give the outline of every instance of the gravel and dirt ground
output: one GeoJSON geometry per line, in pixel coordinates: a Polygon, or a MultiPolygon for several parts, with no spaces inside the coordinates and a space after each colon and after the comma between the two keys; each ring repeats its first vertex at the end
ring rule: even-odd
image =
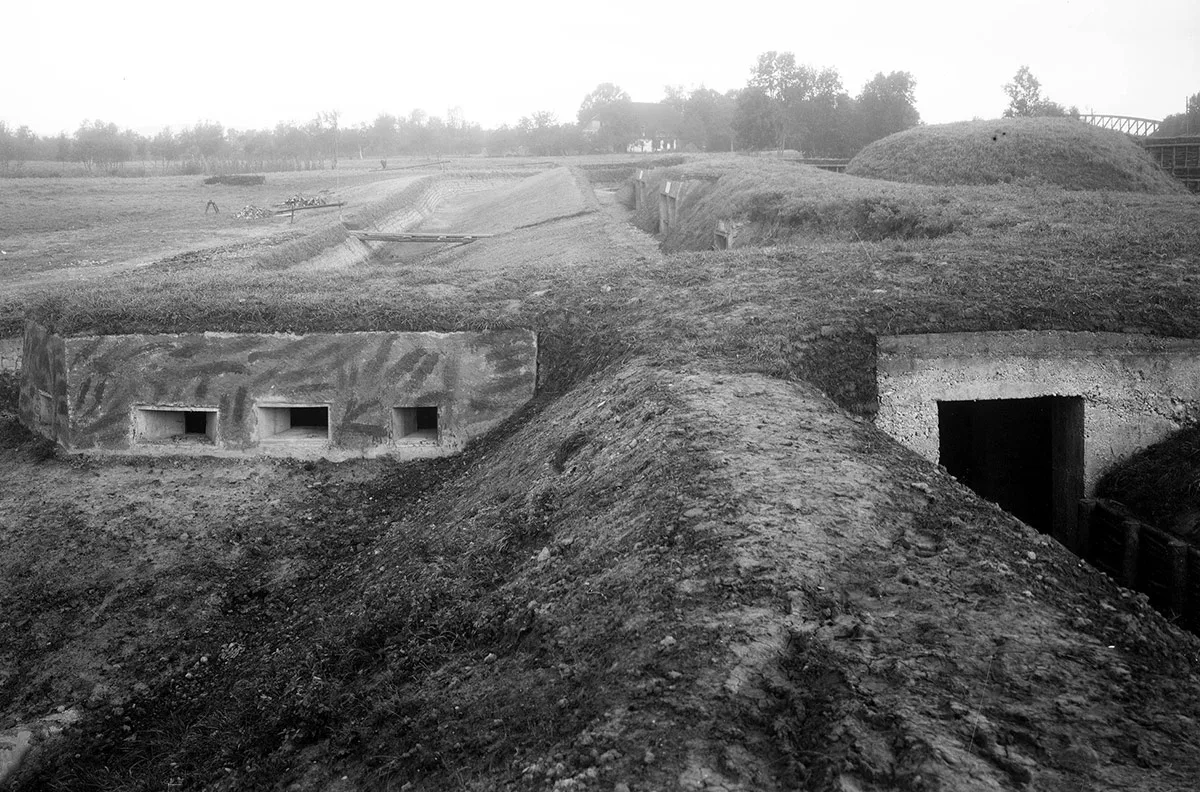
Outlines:
{"type": "MultiPolygon", "coordinates": [[[[0,732],[55,714],[77,713],[78,722],[36,746],[8,785],[15,790],[251,789],[858,790],[1193,790],[1200,775],[1200,642],[1058,546],[986,502],[802,380],[756,372],[747,328],[771,327],[778,361],[793,335],[820,348],[827,319],[810,294],[788,297],[768,273],[819,267],[801,251],[775,251],[763,259],[690,254],[668,261],[606,190],[580,203],[586,212],[429,257],[396,273],[407,288],[458,301],[488,290],[515,322],[543,317],[547,353],[566,349],[586,359],[557,363],[542,396],[490,437],[456,458],[409,464],[70,457],[33,438],[14,421],[10,383],[0,394],[0,732]],[[787,308],[815,325],[776,333],[769,313],[787,308]],[[659,327],[660,346],[640,341],[659,327]]],[[[863,246],[874,270],[888,270],[887,249],[863,246]]],[[[896,273],[871,276],[888,289],[910,288],[896,273]]]]}

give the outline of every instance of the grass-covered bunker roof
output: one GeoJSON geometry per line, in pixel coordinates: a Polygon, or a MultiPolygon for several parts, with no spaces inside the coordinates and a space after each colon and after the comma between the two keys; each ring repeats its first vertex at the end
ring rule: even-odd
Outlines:
{"type": "Polygon", "coordinates": [[[1006,118],[914,127],[870,144],[852,159],[847,168],[849,174],[900,182],[936,185],[972,185],[1006,183],[1050,184],[1072,190],[1109,190],[1169,194],[1184,192],[1183,186],[1156,167],[1147,153],[1128,136],[1069,118],[1006,118]]]}

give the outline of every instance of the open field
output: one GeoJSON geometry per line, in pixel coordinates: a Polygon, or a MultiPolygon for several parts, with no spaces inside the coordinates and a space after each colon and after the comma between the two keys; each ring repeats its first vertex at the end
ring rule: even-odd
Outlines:
{"type": "MultiPolygon", "coordinates": [[[[494,238],[412,252],[389,244],[343,268],[317,270],[268,251],[296,239],[261,236],[262,256],[213,254],[156,263],[89,281],[33,285],[0,304],[11,317],[27,310],[65,332],[535,328],[542,342],[541,394],[523,412],[459,457],[420,463],[90,459],[57,453],[0,415],[0,543],[11,549],[0,560],[0,730],[70,707],[84,719],[24,764],[13,789],[431,789],[1192,790],[1200,773],[1200,645],[1127,591],[874,429],[874,334],[1031,328],[1128,330],[1200,338],[1200,242],[1195,198],[1021,187],[914,189],[787,165],[723,159],[684,162],[650,178],[691,178],[698,200],[662,242],[641,230],[657,218],[622,206],[623,183],[588,185],[585,170],[537,166],[531,179],[493,179],[494,162],[477,171],[494,189],[454,196],[426,227],[495,232],[494,238]],[[713,220],[732,215],[745,223],[747,247],[708,251],[713,220]]],[[[136,213],[108,215],[112,245],[149,218],[150,199],[136,213]]],[[[363,175],[361,200],[386,201],[394,184],[363,175]]],[[[611,161],[589,172],[597,179],[631,175],[631,163],[611,161]]],[[[226,243],[194,226],[195,250],[226,243]]],[[[86,255],[63,235],[62,261],[86,255]]]]}
{"type": "Polygon", "coordinates": [[[331,203],[376,201],[420,177],[412,171],[374,172],[315,171],[271,175],[262,186],[205,185],[201,176],[136,179],[111,178],[31,179],[6,181],[0,200],[0,265],[7,290],[22,291],[59,279],[85,279],[136,268],[202,248],[231,247],[277,242],[339,221],[338,209],[299,212],[294,225],[287,218],[242,219],[235,216],[247,204],[272,210],[294,195],[321,196],[331,203]],[[209,200],[216,202],[221,213],[205,212],[209,200]]]}

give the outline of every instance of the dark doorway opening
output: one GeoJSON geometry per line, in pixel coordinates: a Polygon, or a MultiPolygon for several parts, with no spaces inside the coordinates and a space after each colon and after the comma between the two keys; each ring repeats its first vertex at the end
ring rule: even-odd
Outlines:
{"type": "Polygon", "coordinates": [[[316,440],[317,441],[329,441],[329,406],[258,406],[257,411],[259,440],[264,441],[279,441],[284,442],[316,440]]]}
{"type": "Polygon", "coordinates": [[[320,407],[291,407],[290,412],[290,422],[292,428],[302,428],[328,430],[328,407],[320,407]]]}
{"type": "Polygon", "coordinates": [[[984,498],[991,500],[1041,532],[1053,534],[1069,547],[1075,547],[1079,501],[1083,496],[1083,398],[1052,396],[1036,398],[938,402],[939,422],[939,461],[949,472],[984,498]]]}
{"type": "Polygon", "coordinates": [[[209,421],[211,413],[200,411],[187,411],[183,413],[184,417],[184,434],[202,434],[207,435],[209,432],[209,421]]]}

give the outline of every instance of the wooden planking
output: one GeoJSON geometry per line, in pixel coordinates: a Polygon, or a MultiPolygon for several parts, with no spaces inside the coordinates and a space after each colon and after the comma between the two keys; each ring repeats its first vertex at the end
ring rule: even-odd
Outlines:
{"type": "Polygon", "coordinates": [[[277,209],[274,213],[278,216],[289,214],[293,214],[298,211],[317,209],[323,209],[338,208],[344,206],[345,202],[334,203],[311,205],[304,205],[277,209]]]}

